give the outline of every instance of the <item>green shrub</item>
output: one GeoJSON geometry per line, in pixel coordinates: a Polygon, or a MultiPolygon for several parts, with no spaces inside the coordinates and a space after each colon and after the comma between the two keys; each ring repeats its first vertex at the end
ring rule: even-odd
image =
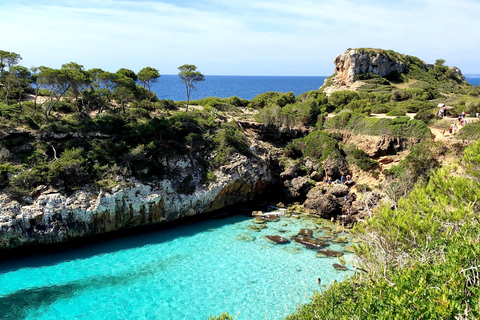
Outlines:
{"type": "Polygon", "coordinates": [[[382,118],[370,118],[359,114],[348,112],[343,112],[328,120],[324,125],[326,129],[333,130],[344,130],[351,131],[355,134],[377,135],[396,136],[410,137],[427,138],[431,138],[431,132],[424,122],[406,117],[400,117],[392,119],[382,118]]]}
{"type": "Polygon", "coordinates": [[[174,100],[163,99],[161,100],[160,100],[154,104],[155,108],[165,110],[178,110],[178,104],[173,101],[174,100]]]}
{"type": "Polygon", "coordinates": [[[0,164],[0,188],[2,188],[6,187],[9,183],[9,181],[8,176],[19,170],[19,168],[9,163],[3,163],[5,164],[0,164]]]}
{"type": "Polygon", "coordinates": [[[480,138],[480,122],[474,122],[470,123],[467,123],[455,136],[456,139],[463,140],[479,140],[480,138]]]}

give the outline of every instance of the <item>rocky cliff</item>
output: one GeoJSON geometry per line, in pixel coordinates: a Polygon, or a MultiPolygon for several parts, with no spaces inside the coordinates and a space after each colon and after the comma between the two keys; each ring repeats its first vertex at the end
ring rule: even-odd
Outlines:
{"type": "Polygon", "coordinates": [[[348,85],[354,82],[356,75],[365,74],[369,73],[383,77],[388,75],[395,71],[402,74],[405,70],[405,65],[402,61],[395,60],[388,56],[384,51],[372,49],[367,51],[360,49],[350,49],[334,59],[336,76],[332,79],[334,83],[341,85],[348,85]]]}
{"type": "Polygon", "coordinates": [[[128,187],[117,187],[109,192],[101,191],[98,195],[87,191],[78,191],[72,195],[67,196],[51,190],[42,191],[31,205],[23,205],[4,194],[0,195],[0,248],[13,248],[31,244],[46,244],[64,242],[81,237],[90,236],[133,227],[155,224],[209,212],[251,200],[264,192],[271,179],[271,174],[268,167],[269,155],[267,151],[258,146],[252,149],[253,156],[248,157],[237,154],[231,159],[230,164],[222,167],[215,172],[216,181],[207,185],[199,183],[201,173],[197,171],[198,165],[195,159],[187,156],[166,160],[165,166],[181,180],[186,177],[190,177],[189,190],[185,191],[185,183],[180,183],[174,179],[167,179],[151,184],[144,184],[134,180],[128,181],[128,187]]]}
{"type": "MultiPolygon", "coordinates": [[[[365,48],[359,49],[349,49],[334,59],[334,75],[326,79],[323,88],[328,95],[337,90],[355,90],[364,84],[363,80],[368,80],[369,78],[377,76],[382,77],[387,77],[392,74],[407,74],[411,65],[414,64],[425,72],[436,67],[432,64],[428,64],[415,57],[405,55],[389,50],[365,48]]],[[[447,71],[449,69],[453,72],[455,80],[465,81],[465,78],[458,67],[445,67],[447,71]]]]}

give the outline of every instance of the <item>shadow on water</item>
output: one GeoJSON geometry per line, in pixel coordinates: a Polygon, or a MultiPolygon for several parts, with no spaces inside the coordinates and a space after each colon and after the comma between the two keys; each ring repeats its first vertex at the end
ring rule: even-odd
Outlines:
{"type": "Polygon", "coordinates": [[[188,255],[175,255],[138,268],[135,270],[122,273],[118,275],[107,275],[79,280],[64,284],[45,287],[23,289],[4,296],[0,296],[0,319],[13,320],[25,319],[31,312],[43,307],[47,307],[60,299],[65,299],[70,298],[86,290],[91,291],[116,286],[125,286],[150,277],[151,275],[162,272],[169,267],[181,263],[183,260],[188,259],[188,255]]]}
{"type": "Polygon", "coordinates": [[[139,228],[122,232],[106,234],[99,237],[93,237],[74,242],[67,243],[51,247],[32,247],[22,251],[21,254],[8,257],[8,252],[6,258],[2,251],[2,260],[0,260],[0,275],[4,273],[24,268],[33,268],[51,266],[68,261],[86,259],[97,255],[106,254],[123,250],[138,248],[148,245],[164,243],[182,237],[188,237],[233,223],[244,221],[247,217],[243,215],[237,215],[225,217],[198,221],[179,221],[188,225],[180,225],[179,223],[171,224],[165,226],[157,225],[153,227],[139,228]]]}

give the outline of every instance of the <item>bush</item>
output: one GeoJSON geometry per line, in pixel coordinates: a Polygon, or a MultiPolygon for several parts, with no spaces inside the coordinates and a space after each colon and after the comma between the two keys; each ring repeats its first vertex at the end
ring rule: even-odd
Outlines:
{"type": "Polygon", "coordinates": [[[399,136],[408,137],[427,138],[431,138],[431,132],[424,122],[406,117],[400,117],[392,119],[382,118],[370,118],[359,114],[348,112],[344,112],[328,120],[325,124],[325,129],[336,130],[344,130],[351,131],[355,134],[382,135],[391,136],[399,136]]]}
{"type": "Polygon", "coordinates": [[[398,110],[392,110],[386,113],[388,114],[385,115],[390,116],[394,116],[399,117],[406,116],[406,112],[404,110],[400,110],[396,109],[398,110]]]}
{"type": "Polygon", "coordinates": [[[165,110],[178,110],[179,106],[172,100],[162,99],[154,104],[155,106],[155,108],[165,110]]]}
{"type": "Polygon", "coordinates": [[[260,94],[253,98],[250,102],[248,106],[257,109],[261,109],[267,106],[272,106],[276,105],[280,107],[290,104],[295,102],[295,97],[293,92],[284,93],[272,92],[266,92],[261,94],[260,94]]]}
{"type": "Polygon", "coordinates": [[[53,184],[61,185],[64,187],[67,194],[77,189],[87,182],[88,178],[88,168],[89,166],[87,161],[83,156],[84,152],[83,149],[77,148],[75,149],[65,150],[57,161],[52,162],[50,165],[50,169],[48,173],[48,179],[53,184]]]}
{"type": "Polygon", "coordinates": [[[423,111],[419,111],[415,116],[414,119],[420,120],[427,124],[429,124],[431,120],[432,120],[436,117],[435,116],[431,111],[427,110],[421,110],[423,111]]]}

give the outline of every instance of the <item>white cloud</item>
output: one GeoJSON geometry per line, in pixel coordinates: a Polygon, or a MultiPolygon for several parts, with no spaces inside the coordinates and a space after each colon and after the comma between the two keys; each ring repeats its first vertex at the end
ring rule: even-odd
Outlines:
{"type": "Polygon", "coordinates": [[[461,0],[454,3],[444,0],[402,0],[390,3],[383,1],[326,0],[238,1],[205,0],[182,5],[158,1],[116,1],[112,0],[62,1],[50,1],[43,5],[33,1],[21,1],[17,3],[0,4],[0,29],[13,31],[2,34],[1,49],[20,53],[24,58],[23,64],[28,66],[43,64],[58,67],[63,63],[73,60],[88,67],[99,67],[110,70],[126,67],[137,71],[147,65],[159,68],[162,73],[176,73],[176,66],[186,63],[196,64],[203,73],[210,74],[316,75],[332,74],[334,57],[350,47],[380,47],[418,56],[429,62],[441,57],[447,60],[447,64],[455,64],[468,73],[480,73],[478,62],[473,53],[477,51],[480,42],[479,25],[480,4],[473,0],[461,0]]]}

